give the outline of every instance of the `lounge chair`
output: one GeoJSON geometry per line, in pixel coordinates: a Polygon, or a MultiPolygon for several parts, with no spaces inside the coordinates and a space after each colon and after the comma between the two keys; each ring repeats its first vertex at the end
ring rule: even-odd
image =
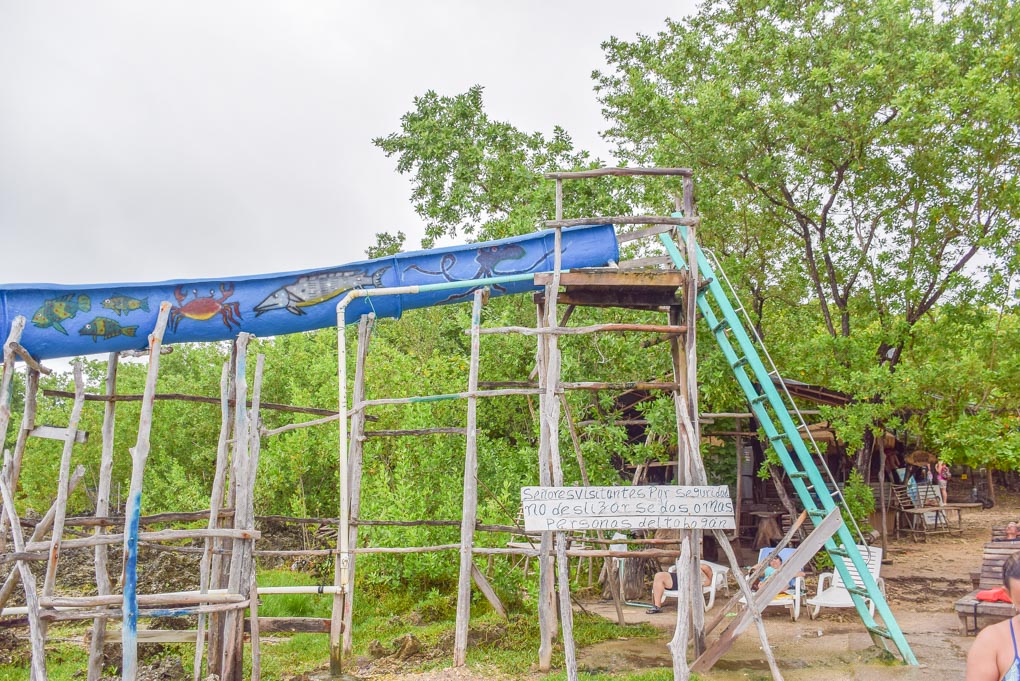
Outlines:
{"type": "MultiPolygon", "coordinates": [[[[708,597],[705,608],[707,611],[713,607],[718,590],[722,589],[727,596],[729,592],[728,581],[729,567],[721,565],[708,561],[701,561],[703,565],[707,565],[712,571],[712,578],[710,584],[703,587],[703,594],[708,597]]],[[[675,598],[679,599],[679,594],[678,590],[667,590],[663,592],[663,601],[667,598],[675,598]]],[[[675,566],[670,568],[670,572],[675,571],[675,566]]]]}
{"type": "MultiPolygon", "coordinates": [[[[805,592],[805,585],[803,576],[797,576],[791,580],[786,590],[782,591],[763,607],[783,607],[787,608],[793,621],[797,621],[800,615],[802,596],[805,592]]],[[[779,551],[779,555],[785,564],[795,552],[796,548],[784,548],[779,551]]],[[[758,564],[765,560],[774,549],[767,547],[759,549],[758,564]]],[[[743,597],[739,603],[745,603],[743,597]]]]}
{"type": "MultiPolygon", "coordinates": [[[[816,619],[822,607],[841,608],[851,608],[855,607],[850,593],[847,589],[840,572],[835,570],[831,572],[822,573],[819,577],[817,596],[806,599],[806,605],[813,607],[809,614],[812,619],[816,619]]],[[[880,547],[859,545],[858,549],[866,561],[868,569],[883,594],[885,590],[884,580],[880,576],[882,552],[880,547]]],[[[834,561],[841,561],[845,564],[851,575],[855,586],[863,589],[863,583],[854,565],[851,561],[840,556],[832,556],[834,561]]],[[[869,612],[874,616],[874,604],[870,599],[866,599],[869,607],[869,612]]]]}

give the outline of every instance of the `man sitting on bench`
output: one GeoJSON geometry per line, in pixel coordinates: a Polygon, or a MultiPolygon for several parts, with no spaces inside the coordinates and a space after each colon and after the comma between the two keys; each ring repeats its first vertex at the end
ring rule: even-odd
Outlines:
{"type": "Polygon", "coordinates": [[[999,538],[993,538],[994,542],[1017,541],[1020,537],[1020,527],[1014,520],[1006,524],[1004,537],[999,538]]]}

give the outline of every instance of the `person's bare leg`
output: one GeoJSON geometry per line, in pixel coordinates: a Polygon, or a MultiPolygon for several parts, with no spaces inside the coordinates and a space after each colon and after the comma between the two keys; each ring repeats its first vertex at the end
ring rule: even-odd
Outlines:
{"type": "Polygon", "coordinates": [[[672,586],[672,574],[665,572],[658,572],[653,579],[653,605],[657,608],[661,608],[663,599],[664,592],[672,586]]]}

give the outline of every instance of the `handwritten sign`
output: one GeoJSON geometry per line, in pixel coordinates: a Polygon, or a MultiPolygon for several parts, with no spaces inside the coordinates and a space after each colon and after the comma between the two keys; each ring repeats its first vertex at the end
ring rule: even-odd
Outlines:
{"type": "Polygon", "coordinates": [[[727,486],[618,486],[614,487],[525,487],[520,491],[526,531],[592,530],[609,529],[735,529],[733,506],[727,486]]]}

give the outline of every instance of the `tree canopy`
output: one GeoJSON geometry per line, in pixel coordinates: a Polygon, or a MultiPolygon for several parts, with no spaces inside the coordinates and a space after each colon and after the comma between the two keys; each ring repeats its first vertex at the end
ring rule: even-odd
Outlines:
{"type": "MultiPolygon", "coordinates": [[[[1014,304],[1011,286],[1017,263],[1020,145],[1020,84],[1015,33],[1020,21],[1016,4],[994,0],[940,4],[923,0],[788,2],[707,1],[690,19],[668,22],[662,33],[626,41],[613,38],[604,44],[609,69],[595,74],[596,87],[620,155],[633,162],[691,166],[697,171],[706,226],[701,238],[729,255],[768,336],[783,345],[782,334],[795,329],[770,326],[768,316],[805,326],[803,315],[764,309],[766,299],[776,307],[812,308],[829,342],[820,337],[781,354],[806,368],[817,363],[804,355],[820,353],[827,367],[805,372],[858,396],[857,416],[887,421],[912,410],[931,411],[930,382],[904,395],[909,376],[889,377],[913,348],[914,372],[932,363],[922,334],[946,324],[944,315],[974,309],[969,321],[978,322],[993,308],[1014,304]]],[[[1015,397],[987,387],[975,404],[952,403],[955,410],[1016,409],[1015,397]]],[[[966,346],[935,354],[948,364],[965,361],[966,346]]],[[[862,418],[846,421],[860,431],[862,418]]],[[[967,333],[953,340],[967,346],[967,333]]],[[[980,336],[981,325],[967,330],[980,336]]]]}

